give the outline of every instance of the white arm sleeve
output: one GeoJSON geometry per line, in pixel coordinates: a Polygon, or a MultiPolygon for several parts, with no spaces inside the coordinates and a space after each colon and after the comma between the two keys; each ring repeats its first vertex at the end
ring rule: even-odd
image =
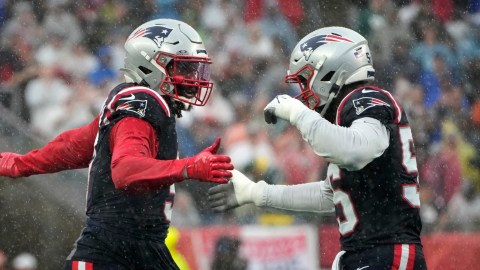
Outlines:
{"type": "Polygon", "coordinates": [[[316,112],[312,110],[303,110],[292,122],[300,132],[305,140],[309,143],[315,153],[340,167],[351,171],[360,170],[373,160],[383,154],[389,145],[389,132],[383,124],[377,119],[366,117],[355,120],[350,127],[343,127],[330,123],[316,112]]]}
{"type": "Polygon", "coordinates": [[[264,199],[256,201],[262,201],[262,206],[286,210],[298,211],[313,212],[324,214],[329,214],[334,213],[335,210],[333,200],[333,192],[328,181],[323,181],[303,184],[295,185],[266,185],[261,195],[264,199]]]}

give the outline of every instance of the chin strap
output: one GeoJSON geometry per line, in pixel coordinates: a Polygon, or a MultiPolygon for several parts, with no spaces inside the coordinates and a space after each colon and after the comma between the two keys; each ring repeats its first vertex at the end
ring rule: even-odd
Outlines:
{"type": "Polygon", "coordinates": [[[336,95],[336,93],[332,91],[333,92],[330,92],[329,96],[326,103],[325,104],[320,114],[323,117],[327,110],[331,102],[336,95]]]}
{"type": "Polygon", "coordinates": [[[330,105],[330,104],[335,97],[338,96],[338,95],[340,91],[340,85],[343,85],[346,80],[345,77],[346,71],[342,71],[341,73],[334,84],[333,84],[331,89],[327,100],[320,114],[323,117],[330,105]]]}

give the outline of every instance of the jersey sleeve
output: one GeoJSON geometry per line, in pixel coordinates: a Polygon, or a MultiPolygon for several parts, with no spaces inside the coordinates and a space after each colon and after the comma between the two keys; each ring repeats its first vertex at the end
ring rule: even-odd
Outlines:
{"type": "Polygon", "coordinates": [[[66,131],[57,136],[43,147],[39,149],[31,151],[23,155],[16,157],[14,164],[18,169],[18,177],[22,177],[38,174],[52,173],[64,170],[86,168],[89,164],[93,156],[93,152],[95,139],[98,129],[98,125],[99,117],[96,117],[91,123],[79,128],[66,131]]]}
{"type": "Polygon", "coordinates": [[[399,123],[402,113],[401,109],[391,94],[387,91],[379,88],[368,86],[368,87],[357,89],[353,91],[344,98],[338,108],[336,123],[337,125],[349,127],[355,120],[366,117],[373,118],[378,120],[385,125],[392,123],[399,123]]]}
{"type": "Polygon", "coordinates": [[[264,190],[264,193],[266,197],[266,202],[265,206],[279,209],[295,211],[315,212],[316,213],[330,215],[334,213],[335,205],[333,201],[333,191],[329,182],[324,181],[315,182],[295,185],[267,185],[264,190]]]}
{"type": "Polygon", "coordinates": [[[147,122],[141,119],[131,117],[127,117],[118,122],[113,128],[110,137],[110,146],[112,154],[112,161],[111,165],[112,173],[112,178],[117,189],[127,189],[139,192],[159,188],[183,180],[182,172],[185,166],[185,160],[157,160],[155,158],[159,143],[156,136],[154,128],[147,122]]]}

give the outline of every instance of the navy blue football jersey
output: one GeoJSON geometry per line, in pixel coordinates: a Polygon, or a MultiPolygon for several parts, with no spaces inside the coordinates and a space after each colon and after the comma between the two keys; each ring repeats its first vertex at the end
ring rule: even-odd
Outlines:
{"type": "Polygon", "coordinates": [[[349,127],[353,121],[365,117],[375,118],[385,125],[390,134],[389,146],[380,157],[375,159],[360,170],[350,171],[340,168],[334,164],[329,164],[328,175],[334,194],[335,210],[341,236],[342,249],[347,250],[354,250],[366,248],[379,244],[410,243],[420,243],[421,221],[419,213],[420,204],[417,167],[411,130],[405,113],[389,92],[375,87],[368,86],[353,91],[344,98],[338,108],[336,122],[340,126],[349,127]]]}
{"type": "Polygon", "coordinates": [[[174,191],[174,185],[140,194],[129,193],[115,188],[112,178],[111,171],[112,154],[110,150],[110,134],[114,124],[126,117],[134,117],[142,119],[150,123],[155,130],[160,143],[156,159],[163,160],[177,159],[177,136],[175,126],[175,115],[171,114],[167,102],[156,92],[148,88],[129,83],[122,83],[112,90],[105,102],[99,120],[99,129],[95,143],[94,156],[89,171],[86,213],[91,223],[109,225],[107,227],[123,234],[132,235],[139,238],[158,239],[162,240],[166,237],[170,220],[171,207],[173,203],[174,191]]]}

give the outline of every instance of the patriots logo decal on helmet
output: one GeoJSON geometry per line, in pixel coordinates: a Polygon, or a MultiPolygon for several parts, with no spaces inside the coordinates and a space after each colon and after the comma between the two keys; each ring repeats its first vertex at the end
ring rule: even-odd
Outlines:
{"type": "Polygon", "coordinates": [[[353,100],[353,103],[356,110],[356,114],[359,115],[365,111],[366,110],[375,106],[386,106],[390,107],[391,106],[387,103],[379,99],[371,97],[361,97],[361,98],[353,100]]]}
{"type": "Polygon", "coordinates": [[[174,29],[161,25],[154,25],[152,26],[136,31],[138,32],[133,33],[129,39],[137,38],[138,37],[145,37],[150,39],[160,48],[166,37],[168,37],[173,30],[174,29]]]}
{"type": "Polygon", "coordinates": [[[308,60],[313,52],[314,50],[323,45],[330,42],[348,42],[353,43],[353,41],[347,38],[345,38],[337,34],[331,33],[332,34],[324,35],[317,35],[312,37],[303,43],[300,47],[301,50],[306,60],[308,60]]]}

